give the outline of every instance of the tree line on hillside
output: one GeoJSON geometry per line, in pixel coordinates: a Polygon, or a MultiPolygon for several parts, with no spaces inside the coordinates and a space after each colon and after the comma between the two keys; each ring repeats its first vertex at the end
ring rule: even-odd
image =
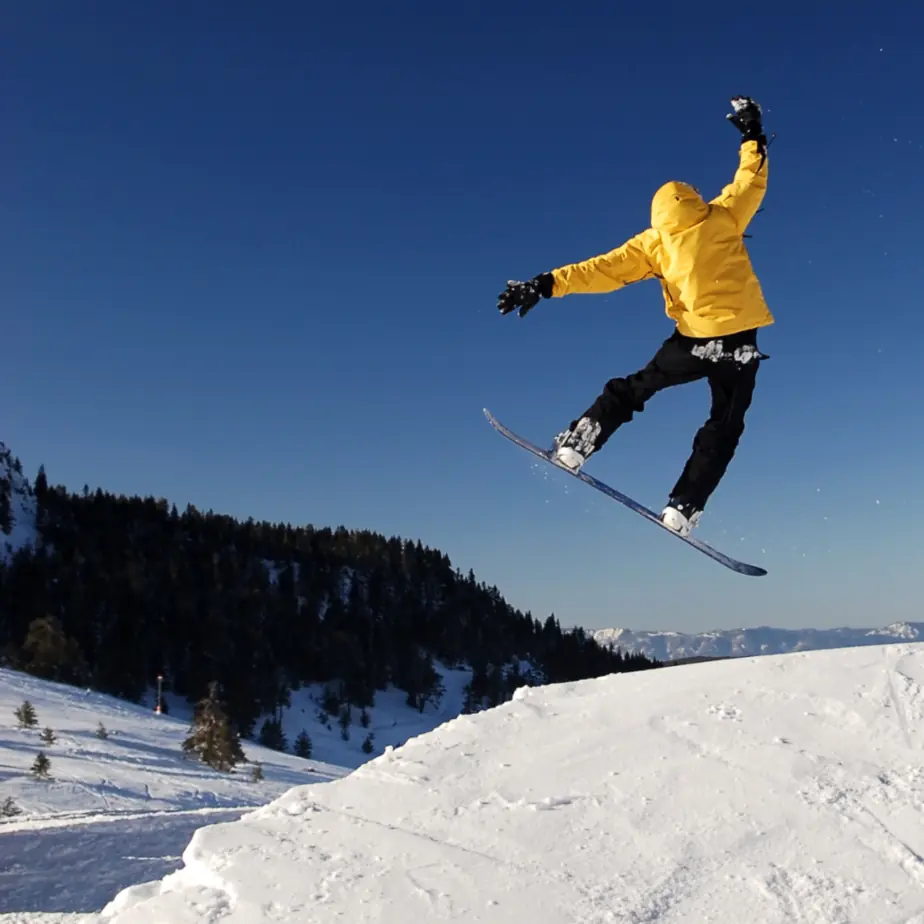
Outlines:
{"type": "Polygon", "coordinates": [[[0,442],[0,534],[9,534],[13,525],[12,498],[12,482],[14,475],[22,477],[22,468],[20,460],[12,455],[9,449],[0,442]]]}
{"type": "Polygon", "coordinates": [[[160,674],[167,689],[196,703],[216,681],[234,726],[249,737],[260,715],[278,716],[295,688],[311,683],[326,684],[326,707],[333,716],[344,703],[361,709],[373,705],[375,692],[392,684],[406,692],[408,702],[421,710],[443,693],[433,660],[474,670],[464,709],[473,711],[503,702],[522,684],[567,681],[659,666],[657,661],[604,648],[580,629],[564,631],[553,614],[542,622],[510,606],[497,590],[454,568],[445,554],[414,541],[363,531],[242,521],[189,506],[181,513],[165,500],[50,487],[42,468],[34,484],[41,541],[36,549],[21,550],[0,571],[0,649],[5,663],[47,678],[83,685],[138,702],[160,674]]]}

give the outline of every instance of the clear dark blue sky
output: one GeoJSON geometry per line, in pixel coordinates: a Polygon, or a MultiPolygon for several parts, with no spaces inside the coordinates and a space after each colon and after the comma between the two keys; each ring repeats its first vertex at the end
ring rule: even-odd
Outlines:
{"type": "MultiPolygon", "coordinates": [[[[565,624],[699,629],[713,626],[871,624],[921,616],[922,426],[924,126],[920,73],[921,3],[624,4],[604,3],[51,3],[35,0],[5,8],[0,68],[4,96],[0,254],[3,316],[2,437],[32,473],[44,462],[52,482],[155,495],[240,516],[364,528],[423,539],[542,619],[553,610],[565,624]],[[492,432],[480,411],[486,405],[518,431],[545,443],[594,398],[607,378],[641,367],[671,329],[654,281],[610,295],[543,302],[524,320],[498,317],[494,301],[504,282],[608,250],[646,226],[651,193],[666,179],[685,179],[713,196],[733,174],[738,136],[724,120],[730,95],[758,98],[773,142],[769,192],[748,246],[777,322],[761,340],[768,353],[742,445],[702,524],[702,537],[771,569],[756,582],[733,575],[561,473],[542,467],[492,432]]],[[[706,385],[660,394],[587,468],[653,506],[663,503],[708,408],[706,385]]]]}

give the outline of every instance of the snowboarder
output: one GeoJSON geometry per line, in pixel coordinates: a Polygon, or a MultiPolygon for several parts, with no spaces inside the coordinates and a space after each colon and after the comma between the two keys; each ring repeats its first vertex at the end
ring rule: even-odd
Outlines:
{"type": "Polygon", "coordinates": [[[663,524],[685,536],[697,525],[708,500],[722,478],[736,450],[752,398],[759,362],[767,358],[757,347],[757,330],[774,322],[756,278],[743,239],[746,228],[760,206],[767,188],[767,144],[760,106],[749,97],[733,97],[727,118],[741,133],[738,168],[731,184],[707,204],[694,186],[673,180],[656,191],[651,202],[651,226],[611,252],[545,272],[525,282],[510,281],[498,298],[498,309],[503,316],[517,309],[522,318],[542,299],[572,294],[612,292],[637,281],[659,278],[668,315],[677,327],[644,368],[628,376],[610,379],[595,402],[554,439],[556,461],[575,472],[659,390],[707,378],[712,398],[710,416],[694,437],[692,452],[660,516],[663,524]]]}

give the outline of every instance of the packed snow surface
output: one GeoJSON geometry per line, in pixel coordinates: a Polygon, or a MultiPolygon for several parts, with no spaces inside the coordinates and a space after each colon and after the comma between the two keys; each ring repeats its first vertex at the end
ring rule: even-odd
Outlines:
{"type": "Polygon", "coordinates": [[[924,924],[924,644],[897,644],[695,664],[520,691],[512,702],[478,715],[460,716],[334,781],[301,786],[234,822],[200,827],[184,853],[182,870],[120,893],[94,920],[115,924],[244,924],[283,922],[398,924],[460,921],[496,924],[702,924],[861,922],[865,924],[924,924]]]}

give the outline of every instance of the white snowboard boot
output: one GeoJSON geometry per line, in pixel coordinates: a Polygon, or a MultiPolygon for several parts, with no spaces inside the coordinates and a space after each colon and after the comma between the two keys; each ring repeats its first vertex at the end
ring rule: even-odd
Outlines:
{"type": "Polygon", "coordinates": [[[661,516],[661,521],[663,525],[677,532],[684,537],[688,536],[698,524],[703,511],[697,510],[687,503],[671,501],[663,510],[661,516]]]}
{"type": "Polygon", "coordinates": [[[575,473],[582,467],[595,450],[595,442],[601,430],[600,424],[586,417],[580,419],[574,427],[559,434],[555,439],[555,448],[553,459],[564,467],[575,473]]]}

